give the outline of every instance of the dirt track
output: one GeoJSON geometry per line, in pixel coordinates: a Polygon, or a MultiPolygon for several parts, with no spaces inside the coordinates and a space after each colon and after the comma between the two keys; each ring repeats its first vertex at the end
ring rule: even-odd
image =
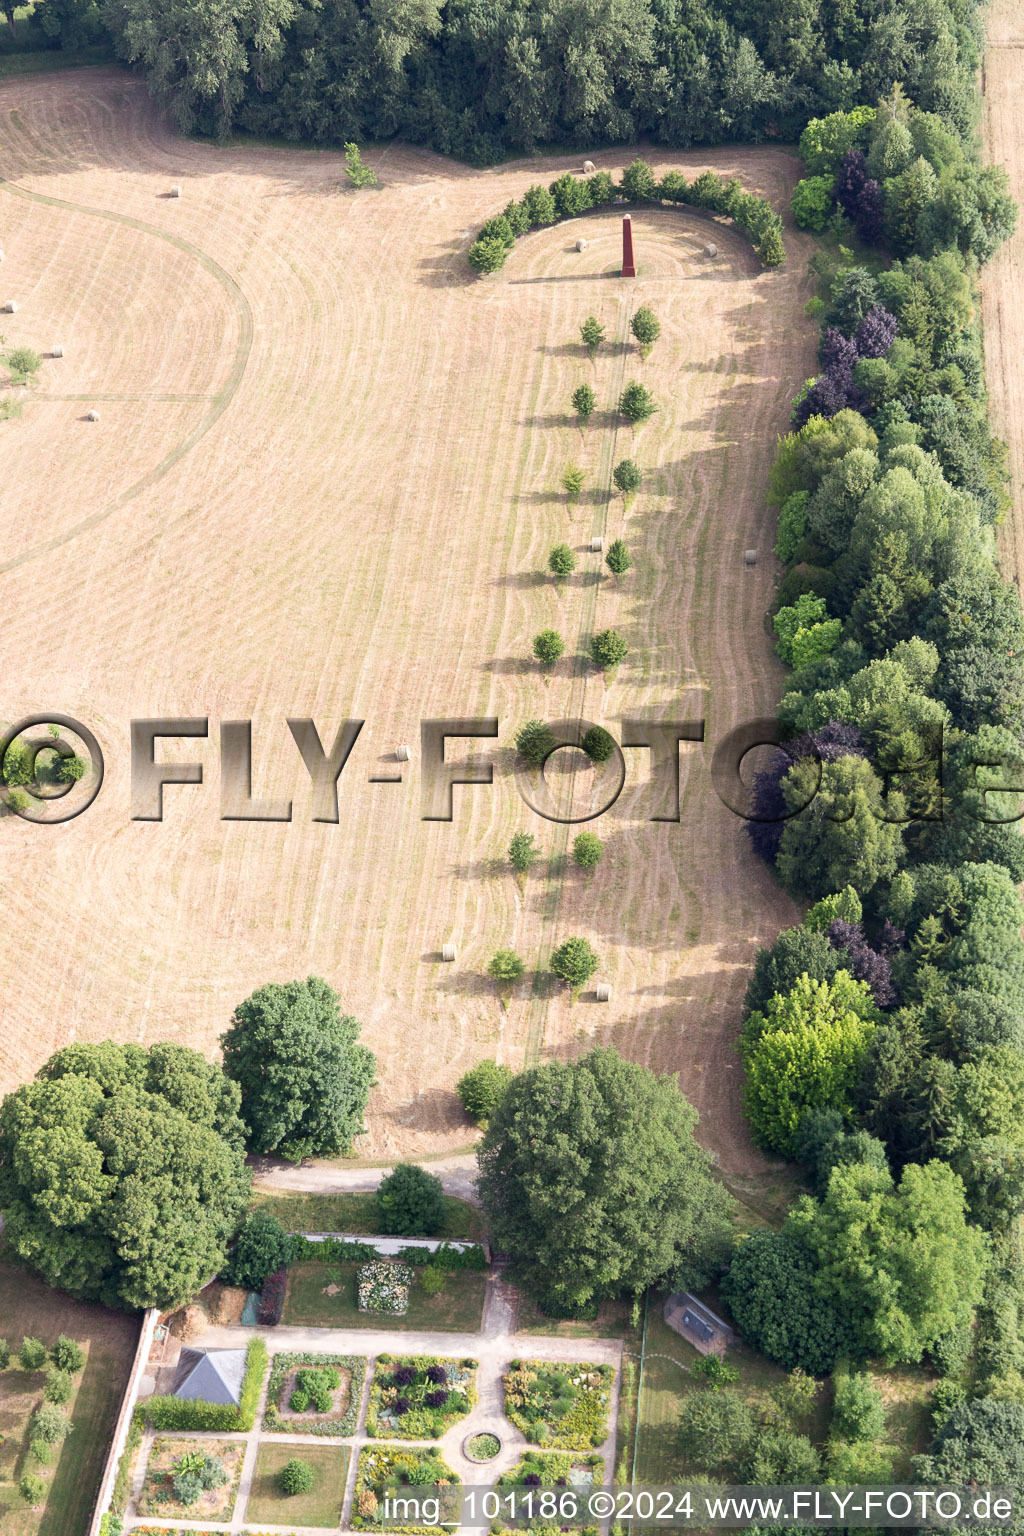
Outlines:
{"type": "MultiPolygon", "coordinates": [[[[1019,582],[1024,575],[1024,363],[1024,223],[1019,223],[1016,233],[984,271],[982,288],[988,385],[991,395],[994,430],[1008,442],[1014,508],[1000,534],[1000,552],[1004,575],[1019,582]]],[[[988,42],[984,72],[984,133],[987,158],[1005,165],[1017,204],[1024,204],[1024,130],[1019,109],[1020,86],[1024,72],[1024,17],[1016,0],[992,0],[987,14],[988,42]]]]}
{"type": "MultiPolygon", "coordinates": [[[[319,971],[336,986],[382,1062],[363,1156],[438,1152],[467,1138],[451,1086],[480,1055],[576,1051],[599,1039],[679,1078],[702,1113],[701,1138],[737,1174],[759,1170],[738,1109],[739,1066],[731,1045],[752,953],[796,912],[746,852],[741,826],[710,790],[710,750],[733,722],[772,710],[781,679],[763,623],[775,576],[763,486],[791,396],[814,362],[805,241],[790,231],[788,268],[765,275],[739,237],[718,230],[719,262],[702,259],[708,223],[668,210],[635,214],[640,278],[614,282],[619,219],[605,212],[529,236],[496,280],[470,281],[462,254],[481,219],[575,163],[560,157],[477,172],[400,147],[376,156],[382,191],[346,191],[339,154],[182,143],[163,126],[142,86],[118,72],[78,71],[0,85],[0,287],[21,306],[1,323],[9,344],[66,345],[17,421],[4,425],[0,578],[9,648],[2,716],[61,709],[91,725],[104,745],[108,778],[94,807],[60,829],[1,821],[5,926],[0,1088],[12,1086],[69,1038],[181,1039],[211,1052],[235,1002],[264,981],[319,971]],[[707,714],[708,746],[681,752],[682,822],[652,823],[646,751],[627,750],[627,791],[594,828],[607,845],[601,870],[588,878],[562,866],[566,835],[522,806],[511,781],[511,735],[523,718],[578,713],[616,726],[624,714],[675,718],[682,707],[707,714]],[[500,717],[494,789],[456,789],[452,825],[419,820],[418,721],[445,714],[500,717]],[[162,825],[130,821],[128,721],[155,714],[210,717],[210,740],[162,744],[159,757],[204,763],[204,787],[167,789],[162,825]],[[608,1006],[523,987],[505,1014],[482,970],[495,948],[512,943],[534,968],[571,932],[590,936],[613,994],[608,1006]],[[309,713],[328,739],[344,715],[367,721],[340,782],[340,825],[311,824],[308,782],[284,720],[309,713]],[[225,823],[218,818],[218,722],[253,718],[255,794],[293,799],[291,824],[225,823]],[[646,364],[622,341],[589,366],[574,340],[591,310],[621,339],[640,302],[656,308],[664,333],[646,364]],[[608,412],[624,379],[646,380],[663,409],[634,439],[608,412]],[[615,624],[631,651],[610,685],[575,655],[593,630],[615,624]],[[544,853],[521,899],[500,860],[512,830],[533,830],[544,853]],[[617,586],[585,544],[594,531],[627,538],[636,566],[617,586]],[[628,517],[606,491],[613,462],[636,456],[647,479],[628,517]],[[528,660],[532,634],[550,624],[566,635],[567,655],[546,682],[528,660]],[[543,574],[549,547],[563,538],[578,548],[578,571],[560,596],[543,574]],[[568,396],[582,377],[593,380],[600,406],[584,441],[568,417],[568,396]],[[570,457],[591,476],[573,521],[555,487],[570,457]],[[414,747],[401,789],[366,781],[396,771],[396,743],[414,747]],[[456,965],[438,961],[445,940],[458,944],[456,965]]],[[[799,167],[779,150],[652,155],[656,169],[712,165],[785,203],[799,167]]],[[[596,157],[616,173],[631,155],[596,157]]]]}

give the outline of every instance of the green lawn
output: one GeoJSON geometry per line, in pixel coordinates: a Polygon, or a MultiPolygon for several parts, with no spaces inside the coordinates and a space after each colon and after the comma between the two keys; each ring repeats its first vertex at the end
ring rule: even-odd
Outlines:
{"type": "Polygon", "coordinates": [[[350,1454],[349,1447],[342,1445],[294,1445],[263,1441],[259,1446],[251,1491],[245,1513],[247,1523],[264,1523],[270,1525],[336,1528],[340,1521],[350,1454]],[[277,1489],[275,1477],[285,1463],[295,1457],[307,1462],[315,1469],[316,1481],[309,1494],[284,1495],[277,1489]]]}
{"type": "Polygon", "coordinates": [[[87,1348],[87,1361],[76,1394],[69,1406],[73,1428],[53,1465],[38,1469],[49,1484],[45,1507],[32,1511],[17,1494],[16,1484],[25,1471],[38,1470],[28,1458],[27,1418],[42,1399],[42,1373],[26,1373],[14,1364],[0,1374],[0,1432],[6,1439],[0,1451],[0,1529],[4,1536],[84,1536],[137,1342],[139,1317],[78,1303],[49,1288],[9,1258],[0,1245],[0,1332],[17,1352],[24,1335],[32,1335],[51,1345],[64,1332],[87,1348]]]}
{"type": "Polygon", "coordinates": [[[627,1349],[635,1349],[639,1352],[642,1329],[634,1329],[631,1322],[632,1302],[625,1300],[604,1301],[600,1304],[596,1320],[558,1320],[545,1316],[531,1297],[520,1291],[516,1325],[516,1333],[572,1338],[597,1338],[624,1339],[627,1349]]]}
{"type": "MultiPolygon", "coordinates": [[[[288,1231],[342,1232],[379,1236],[375,1194],[371,1192],[336,1195],[308,1194],[278,1194],[258,1189],[254,1192],[254,1205],[269,1209],[288,1231]]],[[[453,1240],[480,1239],[483,1231],[479,1210],[467,1202],[445,1196],[446,1220],[441,1233],[419,1234],[453,1240]]]]}
{"type": "Polygon", "coordinates": [[[282,1322],[289,1325],[368,1329],[440,1329],[448,1331],[477,1332],[481,1325],[487,1274],[481,1271],[449,1271],[444,1291],[434,1296],[427,1295],[420,1284],[418,1271],[414,1269],[408,1312],[403,1316],[359,1311],[356,1300],[356,1273],[359,1263],[337,1264],[309,1263],[294,1264],[289,1268],[288,1286],[282,1322]],[[341,1286],[337,1295],[324,1294],[331,1283],[341,1286]]]}

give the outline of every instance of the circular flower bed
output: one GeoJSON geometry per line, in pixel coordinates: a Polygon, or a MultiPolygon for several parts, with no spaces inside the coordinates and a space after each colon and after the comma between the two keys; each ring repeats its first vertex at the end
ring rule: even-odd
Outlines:
{"type": "Polygon", "coordinates": [[[501,1451],[501,1440],[494,1434],[487,1432],[481,1432],[468,1437],[463,1445],[463,1452],[469,1460],[480,1463],[492,1461],[501,1451]]]}

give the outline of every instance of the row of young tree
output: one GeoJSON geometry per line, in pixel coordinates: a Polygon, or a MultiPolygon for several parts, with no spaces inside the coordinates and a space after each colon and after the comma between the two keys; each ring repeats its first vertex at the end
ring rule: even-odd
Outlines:
{"type": "MultiPolygon", "coordinates": [[[[122,56],[138,64],[186,131],[227,132],[233,127],[322,143],[400,136],[479,163],[493,163],[508,152],[550,143],[626,143],[645,136],[677,146],[796,138],[808,118],[876,99],[900,81],[919,105],[967,136],[977,116],[974,82],[982,42],[977,0],[850,0],[839,6],[792,0],[783,7],[758,5],[749,0],[692,0],[684,7],[661,0],[442,0],[280,0],[101,0],[100,13],[122,56]]],[[[71,45],[93,0],[43,0],[39,8],[71,45]]]]}
{"type": "MultiPolygon", "coordinates": [[[[1024,617],[1018,592],[996,570],[994,526],[1007,504],[1002,448],[989,433],[975,273],[1015,225],[1004,179],[966,153],[956,111],[894,91],[877,106],[811,121],[800,140],[808,175],[793,199],[799,222],[839,233],[838,255],[817,257],[822,372],[804,386],[772,471],[769,503],[780,512],[777,551],[785,566],[774,623],[780,657],[792,669],[778,713],[786,746],[754,782],[750,841],[791,894],[811,904],[803,922],[757,956],[741,1039],[750,1127],[764,1150],[804,1164],[812,1191],[793,1206],[781,1231],[748,1236],[733,1258],[722,1290],[746,1338],[778,1362],[821,1373],[843,1356],[930,1364],[942,1378],[935,1400],[937,1439],[918,1476],[980,1477],[1019,1435],[1024,1397],[1024,1268],[1020,1218],[1024,1208],[1024,912],[1017,886],[1024,877],[1024,846],[1016,824],[1024,764],[1024,617]]],[[[1008,1477],[1020,1482],[1020,1455],[1008,1477]]]]}

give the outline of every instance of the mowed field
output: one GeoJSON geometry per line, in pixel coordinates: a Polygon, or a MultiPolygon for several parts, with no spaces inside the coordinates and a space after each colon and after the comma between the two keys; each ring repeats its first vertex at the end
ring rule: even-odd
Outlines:
{"type": "MultiPolygon", "coordinates": [[[[983,271],[982,287],[988,386],[991,394],[994,430],[1008,442],[1014,509],[1001,530],[1000,547],[1004,575],[1019,582],[1024,576],[1024,224],[1019,222],[1017,232],[983,271]]],[[[1015,0],[992,0],[987,16],[988,38],[984,72],[984,132],[987,158],[1006,166],[1012,192],[1019,205],[1024,205],[1024,128],[1018,107],[1021,86],[1024,81],[1024,15],[1015,0]]]]}
{"type": "MultiPolygon", "coordinates": [[[[453,1084],[477,1058],[497,1054],[511,1065],[604,1043],[679,1079],[701,1113],[700,1137],[737,1176],[763,1169],[742,1124],[734,1040],[753,952],[798,913],[748,853],[741,822],[716,798],[709,775],[712,749],[734,723],[772,712],[782,681],[765,621],[776,572],[763,489],[794,391],[815,365],[807,238],[787,229],[788,266],[765,274],[741,237],[682,211],[633,211],[639,278],[619,280],[619,216],[600,212],[525,237],[498,277],[474,281],[463,256],[483,218],[580,161],[565,155],[477,171],[401,146],[369,153],[382,189],[351,192],[340,154],[181,142],[163,123],[141,84],[116,71],[90,70],[0,84],[0,287],[20,308],[0,321],[7,344],[62,345],[18,419],[0,426],[0,586],[8,647],[0,716],[63,710],[95,730],[107,759],[102,794],[78,820],[50,829],[3,817],[0,1087],[10,1089],[69,1039],[181,1040],[212,1054],[235,1004],[261,983],[319,972],[336,987],[381,1061],[360,1156],[437,1153],[468,1139],[453,1084]],[[572,831],[526,809],[512,777],[514,729],[530,716],[667,720],[704,713],[708,743],[681,748],[681,820],[655,823],[647,751],[628,749],[625,793],[592,827],[605,842],[604,863],[589,877],[565,862],[572,831]],[[419,724],[422,717],[498,716],[499,741],[448,745],[448,758],[494,762],[493,787],[456,788],[452,823],[420,820],[419,724]],[[154,715],[209,717],[209,739],[161,743],[158,758],[203,763],[203,787],[168,788],[162,824],[130,820],[129,721],[154,715]],[[578,932],[596,947],[611,1003],[525,981],[504,1011],[483,971],[495,948],[511,945],[542,972],[557,941],[578,932]],[[222,822],[219,815],[219,722],[252,718],[254,795],[293,800],[291,823],[222,822]],[[343,717],[366,720],[339,784],[339,824],[312,823],[309,781],[284,721],[310,715],[328,744],[343,717]],[[611,410],[625,381],[644,380],[662,408],[635,436],[611,410]],[[609,681],[584,659],[591,632],[610,625],[625,633],[631,653],[609,681]],[[502,857],[513,830],[534,831],[541,855],[521,896],[502,857]],[[656,309],[663,335],[646,363],[627,340],[630,313],[643,302],[656,309]],[[635,566],[618,584],[587,546],[592,533],[627,540],[635,566]],[[547,679],[529,658],[533,634],[549,625],[566,636],[566,655],[547,679]],[[615,461],[636,457],[646,479],[628,514],[608,486],[615,461]],[[550,546],[565,539],[577,549],[578,569],[559,593],[545,573],[550,546]],[[584,438],[571,419],[569,395],[588,378],[599,406],[584,438]],[[557,485],[570,458],[588,469],[587,489],[571,516],[557,485]],[[579,324],[593,311],[611,339],[592,366],[578,344],[579,324]],[[368,779],[403,772],[401,786],[368,779]]],[[[657,171],[712,167],[785,205],[800,168],[791,153],[773,148],[648,154],[657,171]]],[[[577,806],[589,803],[592,772],[553,775],[577,806]]],[[[634,151],[594,155],[617,175],[634,151]]]]}

